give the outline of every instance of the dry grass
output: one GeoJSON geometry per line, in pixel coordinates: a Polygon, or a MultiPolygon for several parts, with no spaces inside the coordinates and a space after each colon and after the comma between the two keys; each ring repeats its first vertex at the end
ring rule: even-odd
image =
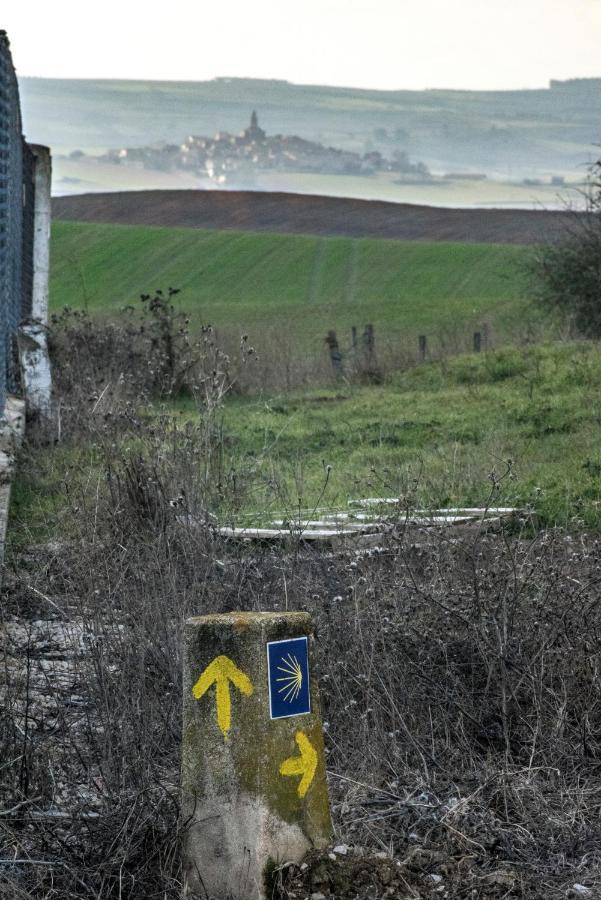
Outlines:
{"type": "MultiPolygon", "coordinates": [[[[178,778],[180,733],[181,629],[187,615],[238,609],[307,609],[314,617],[327,746],[327,765],[337,840],[400,859],[403,876],[391,897],[428,896],[439,874],[445,897],[563,897],[579,882],[598,894],[601,884],[601,815],[599,665],[601,654],[598,538],[561,532],[481,534],[477,529],[462,538],[405,530],[402,517],[381,551],[361,554],[316,552],[294,543],[287,549],[229,544],[215,537],[209,524],[191,531],[182,524],[182,512],[211,508],[211,491],[235,491],[220,471],[218,412],[223,380],[213,379],[196,434],[134,416],[126,396],[113,395],[110,417],[83,414],[74,391],[64,396],[63,442],[93,444],[95,481],[66,476],[63,509],[65,540],[15,549],[7,559],[1,603],[3,713],[0,723],[0,895],[31,900],[177,898],[180,892],[178,778]]],[[[305,897],[319,888],[326,896],[356,897],[356,883],[345,889],[326,871],[317,882],[313,865],[306,872],[281,872],[280,897],[305,897]]],[[[45,448],[32,446],[24,465],[32,465],[45,448]]]]}
{"type": "Polygon", "coordinates": [[[363,340],[364,325],[358,327],[354,345],[351,332],[336,331],[342,366],[332,366],[325,334],[310,351],[286,330],[278,327],[261,327],[257,333],[241,336],[236,327],[202,328],[195,333],[186,314],[177,311],[175,297],[180,291],[172,289],[142,296],[140,304],[126,308],[106,319],[93,318],[84,312],[67,308],[52,317],[50,336],[51,352],[60,365],[56,366],[57,395],[66,406],[66,416],[76,408],[78,418],[85,417],[88,406],[96,403],[107,383],[111,394],[133,398],[138,406],[142,398],[173,397],[183,393],[195,394],[211,366],[219,368],[226,377],[228,392],[245,395],[294,390],[337,383],[358,384],[379,383],[394,373],[410,369],[425,361],[442,363],[473,350],[474,329],[480,332],[482,350],[491,350],[503,344],[530,344],[541,340],[546,333],[543,323],[506,327],[499,333],[491,316],[480,316],[473,328],[463,323],[440,325],[428,332],[424,354],[415,335],[401,338],[375,326],[373,349],[368,353],[363,340]]]}

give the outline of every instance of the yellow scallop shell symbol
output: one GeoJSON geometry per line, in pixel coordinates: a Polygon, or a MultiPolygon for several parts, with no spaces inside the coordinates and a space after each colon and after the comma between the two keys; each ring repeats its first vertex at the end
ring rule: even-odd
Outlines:
{"type": "Polygon", "coordinates": [[[277,666],[277,672],[283,673],[275,680],[280,684],[278,691],[284,701],[291,703],[299,696],[303,683],[303,672],[300,664],[297,658],[289,653],[286,657],[281,660],[281,664],[277,666]]]}

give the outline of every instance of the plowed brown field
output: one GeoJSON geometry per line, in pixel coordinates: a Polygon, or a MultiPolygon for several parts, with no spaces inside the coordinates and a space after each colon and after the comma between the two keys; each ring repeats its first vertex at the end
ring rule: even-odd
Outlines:
{"type": "Polygon", "coordinates": [[[298,194],[243,191],[155,190],[150,191],[85,194],[52,199],[53,218],[77,221],[251,231],[415,240],[523,244],[533,244],[555,239],[565,229],[567,214],[559,211],[506,209],[458,209],[298,194]]]}

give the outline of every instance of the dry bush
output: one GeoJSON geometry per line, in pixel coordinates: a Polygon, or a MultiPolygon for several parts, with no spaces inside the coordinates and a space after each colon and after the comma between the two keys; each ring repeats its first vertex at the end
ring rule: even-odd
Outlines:
{"type": "MultiPolygon", "coordinates": [[[[601,818],[599,665],[601,658],[600,566],[598,538],[555,532],[533,533],[531,525],[486,534],[478,527],[452,539],[433,529],[411,530],[401,515],[379,549],[366,552],[311,550],[294,538],[285,547],[231,544],[215,535],[210,514],[216,500],[235,509],[251,486],[249,475],[224,470],[218,411],[228,380],[209,370],[198,426],[175,429],[168,420],[135,418],[126,405],[117,409],[127,426],[125,442],[101,417],[88,415],[80,432],[75,415],[67,439],[93,441],[89,476],[64,480],[63,539],[25,548],[17,543],[8,557],[1,600],[3,713],[0,722],[0,895],[31,900],[177,898],[180,887],[178,774],[181,719],[181,632],[186,616],[231,610],[306,609],[315,619],[330,790],[337,840],[399,857],[416,876],[405,896],[415,896],[421,879],[440,874],[446,897],[564,897],[572,884],[601,885],[601,818]]],[[[296,891],[282,876],[280,896],[296,891]]]]}
{"type": "Polygon", "coordinates": [[[139,308],[129,307],[121,311],[121,315],[110,320],[93,319],[87,313],[68,309],[52,317],[49,330],[49,347],[54,376],[53,385],[57,410],[56,438],[60,441],[70,434],[89,433],[96,435],[100,426],[105,431],[127,430],[125,418],[136,418],[142,405],[151,401],[172,400],[184,394],[194,396],[200,405],[211,410],[220,404],[225,395],[237,388],[237,375],[253,357],[255,352],[246,335],[238,336],[236,349],[231,359],[223,349],[210,325],[202,326],[197,334],[191,334],[188,316],[176,310],[175,299],[179,289],[170,288],[164,293],[159,289],[152,295],[141,295],[139,308]]]}
{"type": "Polygon", "coordinates": [[[187,615],[236,609],[307,609],[315,616],[330,787],[338,839],[405,858],[419,850],[423,873],[443,871],[455,898],[483,884],[503,867],[505,896],[558,897],[572,882],[594,883],[599,876],[601,789],[598,772],[601,726],[598,678],[600,639],[598,541],[554,532],[540,535],[468,534],[462,539],[398,528],[379,553],[310,552],[294,542],[286,549],[236,546],[217,539],[208,524],[189,528],[166,501],[162,516],[139,514],[149,508],[145,497],[136,505],[125,482],[115,482],[110,492],[84,509],[77,499],[77,529],[70,542],[33,548],[14,557],[6,577],[2,605],[5,634],[6,713],[2,729],[4,815],[0,820],[5,875],[30,897],[178,897],[179,885],[177,788],[180,733],[181,628],[187,615]]]}
{"type": "MultiPolygon", "coordinates": [[[[332,366],[325,337],[316,339],[312,348],[280,328],[264,326],[241,336],[239,328],[203,326],[195,333],[186,314],[177,311],[177,288],[141,296],[139,307],[128,306],[110,319],[93,318],[84,312],[67,309],[51,318],[50,350],[57,376],[56,391],[62,405],[61,416],[68,430],[71,417],[85,418],[91,408],[97,416],[109,414],[127,398],[138,405],[142,399],[173,398],[183,393],[193,395],[203,390],[203,381],[213,367],[227,374],[228,392],[253,396],[265,391],[280,392],[338,383],[379,384],[393,373],[411,368],[422,362],[417,335],[392,337],[375,325],[373,353],[367,352],[360,334],[354,347],[350,336],[339,333],[341,368],[332,366]]],[[[473,350],[473,331],[481,332],[482,350],[492,349],[500,343],[493,324],[486,319],[436,329],[427,335],[427,362],[441,362],[473,350]]],[[[509,343],[534,342],[540,338],[540,331],[522,327],[509,343]]]]}

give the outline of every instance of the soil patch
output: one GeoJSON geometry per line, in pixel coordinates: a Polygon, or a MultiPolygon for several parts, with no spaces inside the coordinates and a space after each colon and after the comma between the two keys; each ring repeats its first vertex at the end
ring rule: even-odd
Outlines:
{"type": "Polygon", "coordinates": [[[53,198],[52,214],[55,219],[105,223],[146,225],[337,236],[382,238],[404,240],[450,241],[484,243],[534,244],[557,238],[565,229],[567,214],[561,211],[503,209],[453,209],[344,198],[281,193],[242,191],[151,190],[135,192],[96,193],[53,198]]]}

